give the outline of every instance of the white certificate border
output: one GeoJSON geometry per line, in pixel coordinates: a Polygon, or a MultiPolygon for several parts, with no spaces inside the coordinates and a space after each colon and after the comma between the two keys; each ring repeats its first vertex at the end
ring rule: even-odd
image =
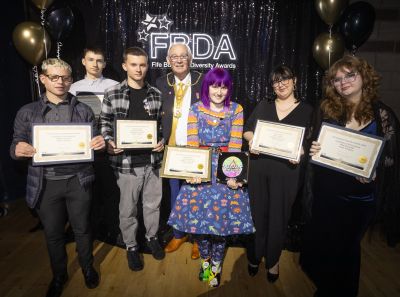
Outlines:
{"type": "MultiPolygon", "coordinates": [[[[331,132],[334,130],[342,130],[348,133],[339,133],[342,135],[350,133],[356,135],[368,138],[375,144],[374,151],[373,149],[375,160],[374,158],[373,165],[371,161],[368,162],[369,165],[368,168],[369,175],[357,173],[361,170],[348,166],[348,169],[344,169],[340,164],[333,161],[329,162],[326,158],[321,158],[320,155],[321,152],[313,156],[310,160],[311,163],[334,170],[343,173],[353,176],[358,177],[362,177],[371,180],[379,161],[385,142],[384,138],[378,136],[365,133],[355,130],[350,129],[345,127],[334,125],[323,121],[321,127],[317,141],[320,142],[321,137],[326,137],[326,131],[331,132]],[[334,165],[329,163],[333,163],[336,165],[334,165]]],[[[370,155],[368,160],[371,160],[370,155]]]]}
{"type": "Polygon", "coordinates": [[[134,120],[120,119],[116,119],[114,123],[114,137],[116,148],[127,150],[148,149],[152,149],[157,145],[158,139],[157,121],[155,120],[134,120]],[[120,126],[120,125],[124,123],[135,123],[143,125],[144,124],[148,124],[153,126],[153,132],[154,136],[151,144],[119,144],[120,126]]]}
{"type": "Polygon", "coordinates": [[[212,159],[212,153],[211,148],[200,148],[184,146],[170,146],[166,145],[164,149],[164,153],[160,171],[160,176],[164,178],[187,179],[193,177],[201,177],[202,182],[207,182],[211,181],[212,159]],[[174,152],[180,150],[189,150],[193,152],[197,152],[203,154],[207,154],[208,164],[206,164],[207,168],[206,167],[207,176],[202,176],[195,174],[179,175],[165,174],[166,169],[165,165],[170,161],[171,156],[174,152]]]}
{"type": "Polygon", "coordinates": [[[254,132],[253,141],[251,149],[263,154],[272,156],[288,160],[299,161],[301,156],[301,150],[303,142],[305,131],[305,127],[290,125],[279,123],[268,121],[261,120],[257,120],[256,128],[254,132]],[[297,143],[297,147],[296,152],[297,150],[296,158],[292,158],[282,155],[270,152],[266,149],[260,148],[258,144],[257,139],[259,139],[259,134],[261,130],[261,126],[278,126],[286,128],[288,130],[295,130],[298,134],[297,143]]]}
{"type": "MultiPolygon", "coordinates": [[[[93,133],[92,124],[90,123],[33,123],[32,126],[32,145],[35,149],[37,146],[37,141],[35,135],[35,129],[39,129],[36,127],[43,126],[56,126],[54,127],[61,126],[85,126],[89,129],[89,133],[90,137],[89,142],[93,137],[93,133]]],[[[50,161],[39,161],[35,160],[35,154],[32,158],[32,165],[34,166],[47,165],[66,164],[70,164],[88,162],[93,162],[94,160],[94,156],[93,149],[89,149],[88,152],[89,156],[81,159],[70,160],[50,161]]]]}

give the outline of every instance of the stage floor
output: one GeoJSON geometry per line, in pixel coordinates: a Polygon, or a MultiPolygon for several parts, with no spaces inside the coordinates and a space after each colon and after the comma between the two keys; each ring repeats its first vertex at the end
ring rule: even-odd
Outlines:
{"type": "MultiPolygon", "coordinates": [[[[199,261],[190,259],[191,245],[186,242],[178,252],[167,254],[163,261],[154,260],[151,255],[144,254],[145,269],[137,273],[130,271],[127,265],[125,250],[96,240],[94,248],[95,266],[100,272],[101,282],[98,288],[90,290],[85,287],[75,251],[75,243],[67,244],[69,259],[69,280],[62,296],[67,297],[99,296],[110,297],[158,297],[224,296],[235,297],[256,297],[260,296],[277,297],[312,297],[315,288],[298,266],[298,254],[284,251],[281,260],[279,280],[274,284],[267,283],[265,269],[261,268],[257,276],[253,278],[248,276],[244,248],[232,247],[228,249],[223,268],[222,283],[219,288],[212,289],[198,280],[199,261]]],[[[43,233],[39,231],[29,234],[29,229],[36,224],[36,220],[30,215],[23,201],[11,203],[9,216],[0,217],[0,297],[40,297],[45,295],[51,276],[48,258],[43,233]]],[[[400,246],[389,248],[377,238],[370,243],[364,238],[362,250],[362,266],[359,297],[367,297],[400,296],[400,246]]]]}

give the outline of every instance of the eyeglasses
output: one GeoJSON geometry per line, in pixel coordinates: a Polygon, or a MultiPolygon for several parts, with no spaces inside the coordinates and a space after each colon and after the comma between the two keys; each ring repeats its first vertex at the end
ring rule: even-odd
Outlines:
{"type": "Polygon", "coordinates": [[[72,78],[71,76],[67,76],[51,75],[44,75],[48,77],[51,82],[56,82],[61,78],[63,82],[72,82],[72,78]]]}
{"type": "Polygon", "coordinates": [[[342,77],[336,77],[331,80],[331,82],[334,86],[338,86],[343,83],[352,82],[354,82],[356,79],[358,73],[356,72],[351,72],[346,74],[342,77]]]}
{"type": "Polygon", "coordinates": [[[286,78],[288,79],[284,79],[278,80],[273,82],[272,85],[274,87],[278,87],[280,83],[285,86],[287,86],[288,85],[290,80],[292,79],[290,78],[286,78]]]}
{"type": "Polygon", "coordinates": [[[176,56],[178,55],[173,55],[169,57],[171,61],[178,61],[179,59],[183,61],[185,61],[189,59],[189,55],[185,54],[187,55],[176,56]]]}

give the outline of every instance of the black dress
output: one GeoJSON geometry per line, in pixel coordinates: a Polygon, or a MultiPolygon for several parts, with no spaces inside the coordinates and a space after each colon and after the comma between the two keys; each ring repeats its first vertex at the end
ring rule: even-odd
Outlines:
{"type": "MultiPolygon", "coordinates": [[[[293,203],[294,203],[300,182],[300,174],[303,161],[296,165],[291,164],[288,160],[278,158],[261,154],[257,155],[251,154],[248,185],[252,214],[256,230],[254,240],[250,240],[247,249],[247,254],[249,262],[253,264],[259,264],[262,258],[265,257],[265,264],[267,269],[273,267],[279,260],[280,255],[284,245],[285,237],[293,203]]],[[[247,122],[244,128],[244,132],[250,131],[254,132],[257,120],[263,120],[277,122],[284,124],[306,127],[308,127],[311,120],[312,107],[305,103],[301,102],[283,119],[279,120],[275,106],[275,102],[261,101],[256,107],[247,122]]]]}
{"type": "MultiPolygon", "coordinates": [[[[317,287],[317,296],[332,296],[355,297],[358,295],[361,255],[360,242],[373,218],[376,211],[375,204],[376,181],[364,184],[358,181],[355,177],[323,167],[315,165],[313,166],[314,176],[312,219],[307,225],[301,255],[301,266],[317,287]]],[[[377,135],[376,121],[374,121],[360,131],[368,134],[377,135]]]]}

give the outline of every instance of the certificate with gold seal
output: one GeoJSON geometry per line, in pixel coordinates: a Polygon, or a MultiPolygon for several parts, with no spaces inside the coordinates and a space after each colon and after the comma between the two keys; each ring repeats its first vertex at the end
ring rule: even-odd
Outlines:
{"type": "Polygon", "coordinates": [[[69,123],[67,124],[33,124],[32,131],[33,147],[35,148],[36,152],[32,159],[33,165],[48,165],[62,163],[67,163],[88,162],[93,161],[93,151],[90,146],[90,142],[92,138],[92,125],[89,123],[82,124],[76,123],[69,123]]]}
{"type": "Polygon", "coordinates": [[[212,154],[211,149],[205,148],[182,147],[176,146],[167,146],[165,147],[160,175],[161,177],[181,179],[187,179],[192,177],[199,178],[203,181],[206,182],[211,180],[211,158],[212,154]]]}
{"type": "Polygon", "coordinates": [[[122,149],[150,149],[154,148],[157,144],[157,121],[147,120],[129,120],[117,119],[115,122],[115,126],[114,135],[116,147],[122,149]]]}
{"type": "Polygon", "coordinates": [[[318,154],[314,155],[311,160],[312,163],[316,164],[354,176],[362,177],[370,179],[373,175],[383,148],[384,142],[383,138],[338,126],[327,123],[323,123],[317,140],[321,145],[321,149],[318,154]]]}
{"type": "Polygon", "coordinates": [[[289,125],[273,122],[258,120],[255,129],[251,149],[260,153],[270,155],[276,157],[290,160],[299,161],[301,154],[302,145],[305,129],[304,127],[289,125]]]}

